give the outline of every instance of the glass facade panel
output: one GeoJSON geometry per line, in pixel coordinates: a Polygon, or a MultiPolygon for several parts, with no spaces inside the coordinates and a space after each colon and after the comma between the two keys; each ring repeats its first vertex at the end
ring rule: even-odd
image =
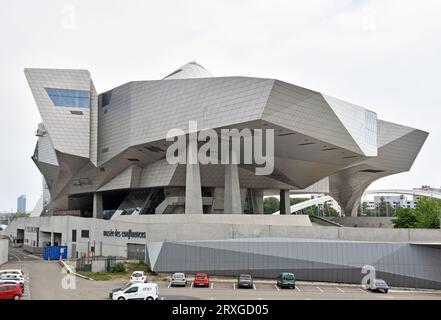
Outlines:
{"type": "Polygon", "coordinates": [[[55,106],[60,107],[70,107],[89,108],[90,104],[90,95],[89,91],[81,90],[76,90],[53,88],[44,88],[55,106]]]}
{"type": "Polygon", "coordinates": [[[377,145],[377,114],[371,111],[366,111],[365,116],[365,137],[366,143],[370,144],[371,145],[377,145]]]}

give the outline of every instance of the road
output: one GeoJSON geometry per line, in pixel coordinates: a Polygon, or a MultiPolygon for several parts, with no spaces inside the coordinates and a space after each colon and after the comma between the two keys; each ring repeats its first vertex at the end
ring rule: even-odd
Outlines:
{"type": "MultiPolygon", "coordinates": [[[[298,282],[295,289],[280,289],[271,281],[256,281],[253,289],[237,289],[234,280],[217,279],[217,281],[213,281],[209,288],[194,288],[190,283],[185,287],[171,287],[168,282],[158,282],[161,300],[188,300],[192,299],[215,300],[242,300],[246,299],[255,300],[326,300],[330,299],[345,300],[380,300],[409,299],[413,300],[422,299],[441,299],[441,290],[406,290],[395,288],[391,288],[388,294],[368,292],[355,285],[320,283],[298,282]]],[[[113,289],[124,285],[124,281],[92,281],[70,275],[64,272],[59,264],[54,261],[46,261],[27,254],[19,249],[11,249],[11,255],[15,259],[2,266],[2,269],[11,268],[19,268],[23,270],[26,278],[24,299],[41,300],[81,300],[108,299],[108,293],[113,289]]]]}

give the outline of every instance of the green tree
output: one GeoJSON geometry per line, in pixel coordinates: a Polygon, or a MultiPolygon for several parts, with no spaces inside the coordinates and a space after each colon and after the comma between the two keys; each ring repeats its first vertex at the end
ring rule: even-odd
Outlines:
{"type": "Polygon", "coordinates": [[[279,210],[280,204],[278,199],[274,197],[266,197],[268,198],[264,198],[263,204],[264,208],[264,214],[271,214],[279,210]]]}
{"type": "Polygon", "coordinates": [[[422,197],[418,202],[416,206],[415,211],[417,218],[416,228],[440,228],[440,220],[441,206],[437,200],[427,197],[422,197]]]}
{"type": "Polygon", "coordinates": [[[290,204],[291,206],[308,200],[310,199],[306,198],[290,198],[290,204]]]}
{"type": "Polygon", "coordinates": [[[397,209],[396,207],[394,218],[392,218],[392,222],[394,226],[394,228],[415,228],[417,224],[418,220],[415,210],[409,208],[405,208],[399,207],[397,209]]]}

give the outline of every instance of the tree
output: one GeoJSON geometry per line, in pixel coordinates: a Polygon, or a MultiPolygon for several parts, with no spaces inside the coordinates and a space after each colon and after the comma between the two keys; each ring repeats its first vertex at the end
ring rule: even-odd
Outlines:
{"type": "Polygon", "coordinates": [[[440,220],[441,206],[437,200],[427,197],[422,197],[418,202],[415,209],[417,218],[416,228],[440,228],[440,220]]]}
{"type": "Polygon", "coordinates": [[[266,197],[268,198],[264,198],[263,204],[264,208],[264,214],[271,214],[279,210],[280,204],[279,199],[278,199],[274,197],[266,197]]]}
{"type": "Polygon", "coordinates": [[[415,228],[417,224],[418,220],[415,210],[408,208],[397,207],[395,211],[395,215],[393,219],[392,217],[392,222],[394,226],[394,228],[415,228]]]}

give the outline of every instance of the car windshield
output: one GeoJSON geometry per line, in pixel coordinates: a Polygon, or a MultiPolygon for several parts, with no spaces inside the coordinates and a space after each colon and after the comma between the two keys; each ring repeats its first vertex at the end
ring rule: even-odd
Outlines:
{"type": "Polygon", "coordinates": [[[291,274],[285,274],[284,276],[283,274],[283,279],[288,280],[294,280],[294,276],[291,274]]]}
{"type": "Polygon", "coordinates": [[[240,279],[249,280],[251,279],[251,276],[249,275],[240,275],[240,279]]]}
{"type": "Polygon", "coordinates": [[[204,275],[199,275],[195,277],[198,279],[204,279],[207,277],[204,275]]]}
{"type": "Polygon", "coordinates": [[[182,273],[175,273],[174,276],[174,278],[184,278],[184,274],[182,273]]]}
{"type": "Polygon", "coordinates": [[[135,277],[142,277],[142,273],[136,272],[138,273],[133,273],[132,276],[135,277]]]}
{"type": "Polygon", "coordinates": [[[130,287],[132,285],[130,284],[126,284],[126,285],[119,289],[118,291],[123,291],[130,287]]]}
{"type": "Polygon", "coordinates": [[[385,284],[385,281],[381,279],[376,279],[375,282],[377,284],[385,284]]]}

